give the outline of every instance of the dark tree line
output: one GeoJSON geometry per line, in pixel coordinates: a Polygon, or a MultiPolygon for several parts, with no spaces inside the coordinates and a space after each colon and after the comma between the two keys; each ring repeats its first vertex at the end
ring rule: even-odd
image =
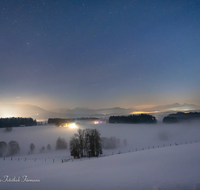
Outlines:
{"type": "Polygon", "coordinates": [[[76,158],[85,157],[90,157],[99,156],[99,154],[102,154],[102,148],[101,143],[100,132],[96,129],[78,129],[77,133],[74,134],[70,141],[70,146],[71,156],[78,157],[76,158]]]}
{"type": "Polygon", "coordinates": [[[49,118],[48,120],[48,124],[54,124],[58,125],[63,123],[67,123],[74,122],[78,120],[86,120],[84,121],[91,120],[97,120],[100,118],[88,117],[82,117],[80,118],[70,118],[66,119],[58,118],[49,118]]]}
{"type": "Polygon", "coordinates": [[[13,117],[11,118],[0,118],[0,128],[15,127],[19,127],[21,125],[30,126],[37,125],[37,124],[36,120],[34,120],[31,118],[26,118],[16,117],[18,118],[13,117]]]}
{"type": "Polygon", "coordinates": [[[168,116],[163,118],[163,123],[178,123],[178,119],[175,117],[168,116]]]}
{"type": "Polygon", "coordinates": [[[163,123],[177,123],[183,121],[187,121],[200,119],[200,112],[191,112],[187,113],[181,112],[176,112],[178,113],[170,114],[167,116],[163,118],[163,123]]]}
{"type": "Polygon", "coordinates": [[[157,121],[155,117],[151,115],[147,114],[141,114],[139,115],[120,116],[110,116],[109,119],[109,123],[132,123],[136,124],[141,123],[157,123],[157,121]]]}
{"type": "Polygon", "coordinates": [[[54,118],[49,118],[48,120],[48,124],[55,124],[59,126],[60,125],[63,123],[68,123],[73,122],[76,120],[74,119],[68,119],[54,118]]]}

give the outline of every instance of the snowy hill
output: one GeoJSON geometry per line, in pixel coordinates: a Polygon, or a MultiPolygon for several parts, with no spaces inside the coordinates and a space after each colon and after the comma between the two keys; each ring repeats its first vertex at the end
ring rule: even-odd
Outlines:
{"type": "Polygon", "coordinates": [[[0,158],[1,172],[0,181],[0,187],[5,190],[12,189],[46,189],[50,190],[57,189],[133,189],[198,189],[200,170],[200,153],[199,149],[200,145],[200,128],[199,123],[189,123],[180,125],[145,125],[111,124],[88,125],[86,124],[78,127],[85,128],[96,128],[100,130],[102,137],[116,136],[122,140],[127,139],[128,145],[112,150],[104,150],[104,155],[98,158],[69,160],[70,156],[69,150],[65,151],[54,151],[43,153],[39,153],[39,148],[50,143],[54,149],[57,137],[65,137],[68,142],[76,129],[62,128],[57,128],[52,125],[21,128],[14,128],[12,132],[6,133],[0,130],[0,139],[6,141],[15,140],[19,142],[21,149],[20,154],[12,158],[0,158]],[[36,150],[34,154],[26,155],[32,141],[36,146],[36,150]],[[25,174],[29,180],[38,180],[41,182],[22,182],[25,174]],[[11,181],[13,180],[17,182],[6,182],[6,174],[11,181]],[[62,163],[63,158],[66,162],[62,163]],[[118,153],[120,149],[121,154],[118,153]]]}

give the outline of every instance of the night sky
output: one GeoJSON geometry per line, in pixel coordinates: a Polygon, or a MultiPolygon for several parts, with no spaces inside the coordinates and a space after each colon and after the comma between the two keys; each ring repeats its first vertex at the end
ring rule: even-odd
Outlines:
{"type": "Polygon", "coordinates": [[[83,107],[94,108],[103,108],[120,106],[125,108],[136,107],[144,107],[175,103],[187,103],[200,104],[200,1],[196,0],[124,0],[112,0],[108,1],[100,0],[77,1],[59,0],[0,0],[0,103],[12,103],[36,105],[46,109],[83,107]]]}

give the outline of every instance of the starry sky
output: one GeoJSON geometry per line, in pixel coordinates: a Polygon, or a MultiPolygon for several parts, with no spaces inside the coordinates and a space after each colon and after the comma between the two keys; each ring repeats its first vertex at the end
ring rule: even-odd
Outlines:
{"type": "Polygon", "coordinates": [[[105,0],[0,0],[0,103],[32,104],[47,109],[85,107],[91,108],[122,107],[126,108],[135,107],[146,107],[174,103],[191,103],[200,105],[200,1],[194,0],[105,0]]]}

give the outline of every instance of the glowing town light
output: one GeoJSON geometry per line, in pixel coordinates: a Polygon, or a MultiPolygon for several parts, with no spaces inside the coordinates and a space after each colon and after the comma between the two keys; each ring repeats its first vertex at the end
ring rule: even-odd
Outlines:
{"type": "Polygon", "coordinates": [[[68,125],[68,127],[74,129],[72,128],[77,128],[77,127],[75,123],[72,123],[68,125]]]}
{"type": "Polygon", "coordinates": [[[2,113],[4,114],[0,114],[0,117],[7,118],[15,117],[15,115],[11,113],[2,113]]]}
{"type": "Polygon", "coordinates": [[[102,124],[104,122],[100,121],[94,121],[94,124],[102,124]]]}

